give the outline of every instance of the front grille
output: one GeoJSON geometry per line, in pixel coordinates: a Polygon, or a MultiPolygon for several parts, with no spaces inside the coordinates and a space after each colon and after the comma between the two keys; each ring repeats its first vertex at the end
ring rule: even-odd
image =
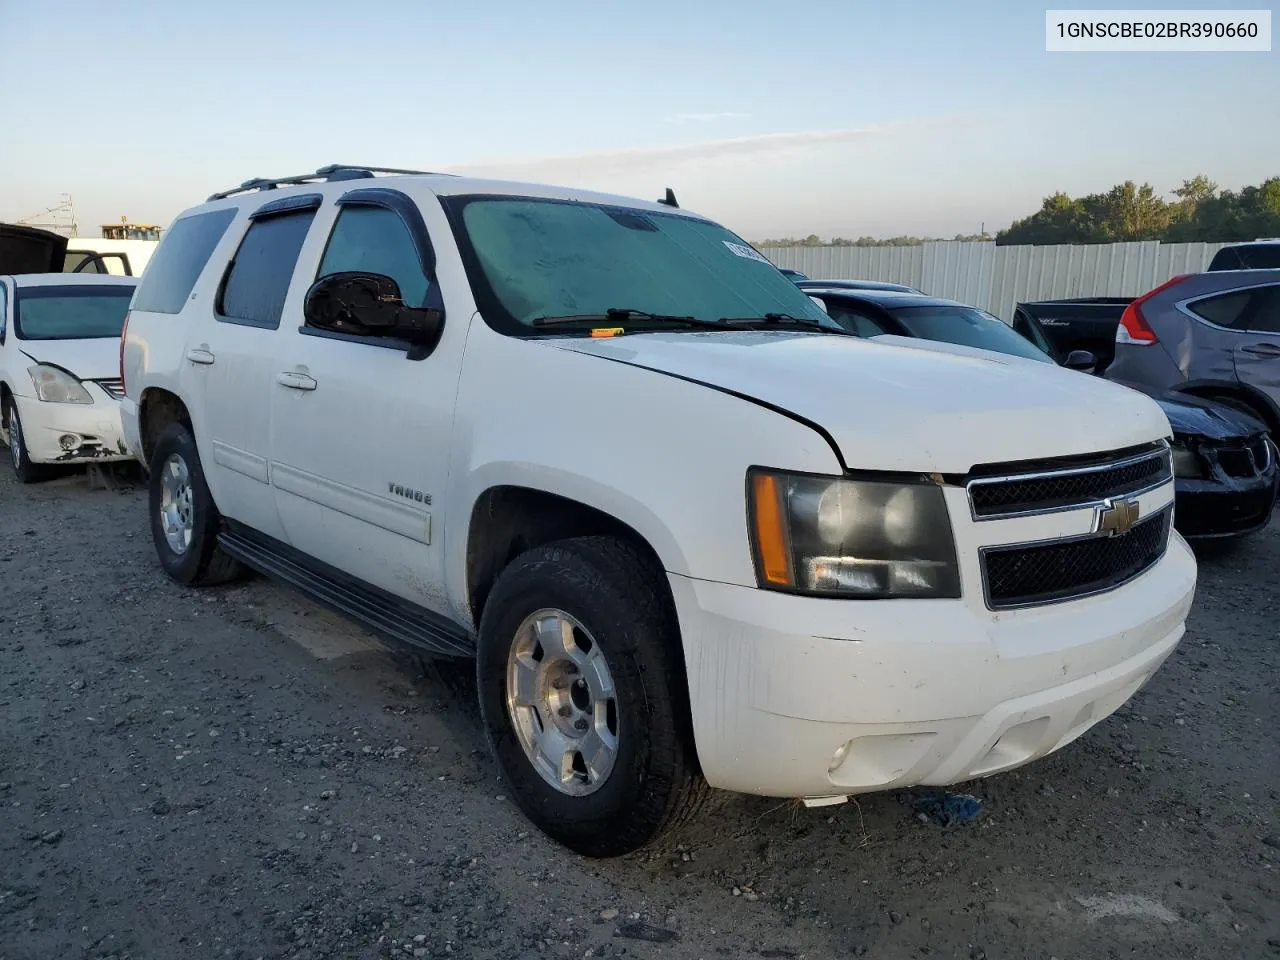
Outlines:
{"type": "Polygon", "coordinates": [[[1166,448],[1162,446],[1138,453],[1119,454],[1096,463],[1039,470],[1023,465],[988,468],[983,472],[1004,474],[997,476],[980,476],[970,480],[967,485],[974,519],[984,520],[1029,513],[1040,513],[1086,506],[1114,497],[1128,496],[1153,488],[1172,479],[1171,462],[1166,448]]]}
{"type": "Polygon", "coordinates": [[[1163,555],[1167,546],[1172,510],[1170,506],[1138,523],[1125,534],[1112,537],[1096,536],[1044,543],[989,547],[980,552],[988,608],[999,609],[1049,603],[1085,597],[1119,587],[1155,564],[1163,555]]]}
{"type": "Polygon", "coordinates": [[[1222,471],[1227,477],[1239,479],[1251,479],[1265,473],[1270,469],[1272,457],[1271,446],[1266,437],[1256,437],[1244,445],[1234,446],[1202,447],[1202,452],[1206,452],[1211,460],[1215,460],[1222,471]]]}
{"type": "Polygon", "coordinates": [[[111,397],[118,400],[124,398],[124,385],[122,380],[118,378],[109,378],[94,381],[111,397]]]}
{"type": "Polygon", "coordinates": [[[1252,451],[1246,448],[1227,448],[1219,449],[1216,454],[1220,466],[1225,474],[1229,477],[1240,479],[1252,478],[1257,475],[1257,469],[1252,451]]]}

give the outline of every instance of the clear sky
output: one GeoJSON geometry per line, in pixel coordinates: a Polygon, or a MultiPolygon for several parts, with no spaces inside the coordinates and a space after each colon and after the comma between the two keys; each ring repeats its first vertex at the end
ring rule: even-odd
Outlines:
{"type": "MultiPolygon", "coordinates": [[[[13,220],[74,196],[82,236],[120,217],[167,224],[181,209],[251,176],[298,174],[332,162],[381,164],[561,183],[653,198],[672,185],[682,205],[715,217],[746,236],[951,234],[997,228],[1035,210],[1048,192],[1095,192],[1129,177],[1167,191],[1200,171],[1232,189],[1280,173],[1280,54],[1051,54],[1044,51],[1045,4],[1016,0],[814,0],[791,6],[759,0],[646,0],[642,3],[502,0],[227,0],[199,4],[191,0],[0,0],[0,219],[13,220]]],[[[1263,7],[1260,3],[1198,1],[1196,8],[1263,7]]]]}

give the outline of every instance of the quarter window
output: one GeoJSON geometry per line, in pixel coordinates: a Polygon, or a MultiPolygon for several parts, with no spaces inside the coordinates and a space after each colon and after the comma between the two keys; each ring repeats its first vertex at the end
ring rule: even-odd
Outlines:
{"type": "Polygon", "coordinates": [[[1236,328],[1251,297],[1252,291],[1244,290],[1202,299],[1188,305],[1188,309],[1194,314],[1215,325],[1227,328],[1236,328]]]}
{"type": "Polygon", "coordinates": [[[256,218],[248,229],[224,278],[217,306],[217,312],[221,320],[273,329],[279,326],[284,304],[302,245],[315,215],[314,209],[256,218]]]}
{"type": "Polygon", "coordinates": [[[338,217],[322,260],[317,279],[331,274],[350,271],[364,271],[385,275],[397,281],[404,304],[415,307],[425,306],[429,283],[410,233],[398,214],[386,208],[360,205],[344,206],[338,217]]]}
{"type": "Polygon", "coordinates": [[[176,314],[181,312],[210,256],[236,215],[236,208],[227,208],[181,218],[174,223],[147,264],[132,308],[139,312],[176,314]]]}

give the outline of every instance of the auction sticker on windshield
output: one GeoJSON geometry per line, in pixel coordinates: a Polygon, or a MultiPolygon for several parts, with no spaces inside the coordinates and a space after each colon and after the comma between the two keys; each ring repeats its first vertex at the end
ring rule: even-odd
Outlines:
{"type": "Polygon", "coordinates": [[[723,241],[725,246],[737,256],[758,261],[767,264],[771,262],[757,251],[748,246],[727,241],[723,241]]]}

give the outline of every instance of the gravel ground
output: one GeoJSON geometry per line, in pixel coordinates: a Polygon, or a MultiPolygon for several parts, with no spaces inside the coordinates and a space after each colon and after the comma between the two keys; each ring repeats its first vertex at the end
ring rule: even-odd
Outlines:
{"type": "Polygon", "coordinates": [[[91,490],[82,475],[20,488],[5,475],[0,487],[0,960],[47,958],[596,957],[669,958],[1167,958],[1280,957],[1280,629],[1280,527],[1227,554],[1202,558],[1201,585],[1187,639],[1154,681],[1126,708],[1064,751],[1028,768],[964,787],[984,802],[978,819],[946,828],[921,820],[900,795],[879,795],[820,811],[767,799],[731,797],[713,817],[646,853],[617,861],[585,862],[542,838],[509,802],[483,743],[467,667],[422,665],[267,581],[197,594],[170,585],[154,562],[140,492],[91,490]]]}

